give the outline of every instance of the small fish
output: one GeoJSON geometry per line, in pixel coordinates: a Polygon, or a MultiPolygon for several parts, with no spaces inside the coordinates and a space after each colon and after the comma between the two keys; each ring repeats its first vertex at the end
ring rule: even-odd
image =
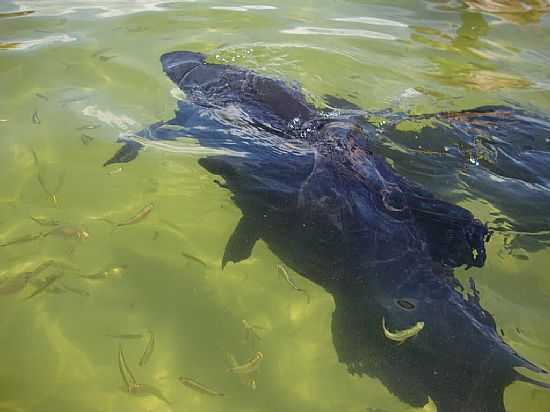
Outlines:
{"type": "Polygon", "coordinates": [[[88,145],[94,140],[94,137],[86,134],[82,133],[80,137],[80,139],[83,145],[87,146],[88,145]]]}
{"type": "Polygon", "coordinates": [[[114,55],[109,56],[105,55],[100,55],[102,56],[98,56],[99,60],[103,62],[106,62],[113,58],[118,57],[114,55]]]}
{"type": "Polygon", "coordinates": [[[50,219],[43,217],[36,217],[31,215],[30,217],[33,221],[42,226],[58,226],[62,223],[61,222],[55,219],[50,219]]]}
{"type": "Polygon", "coordinates": [[[309,293],[305,290],[301,288],[298,287],[290,277],[289,273],[286,269],[282,264],[277,264],[277,268],[279,272],[290,286],[296,291],[302,293],[306,296],[307,304],[311,303],[310,302],[310,297],[309,293]]]}
{"type": "MultiPolygon", "coordinates": [[[[243,385],[248,386],[255,391],[256,387],[256,382],[254,377],[254,373],[249,375],[238,375],[240,380],[243,385]]],[[[226,353],[226,356],[232,368],[233,367],[237,367],[238,363],[234,355],[230,353],[226,353]]]]}
{"type": "Polygon", "coordinates": [[[126,226],[138,223],[144,219],[150,214],[153,209],[153,203],[151,203],[147,205],[134,216],[125,222],[117,223],[116,222],[116,226],[120,227],[122,226],[126,226]]]}
{"type": "Polygon", "coordinates": [[[39,114],[37,110],[36,109],[33,113],[32,118],[32,123],[35,124],[40,124],[41,122],[39,114]]]}
{"type": "Polygon", "coordinates": [[[65,225],[56,227],[50,231],[43,234],[44,237],[51,236],[49,235],[60,236],[66,238],[72,238],[80,240],[85,240],[89,238],[89,233],[81,227],[65,225]]]}
{"type": "Polygon", "coordinates": [[[201,393],[213,396],[220,396],[218,397],[224,396],[224,394],[220,392],[214,390],[202,384],[191,378],[185,377],[179,377],[178,380],[183,384],[189,388],[201,393]]]}
{"type": "Polygon", "coordinates": [[[109,171],[109,173],[108,174],[112,176],[113,175],[120,173],[124,170],[123,169],[122,167],[117,167],[119,168],[109,171]]]}
{"type": "Polygon", "coordinates": [[[105,334],[106,337],[114,338],[119,339],[140,339],[144,337],[144,335],[142,334],[105,334]]]}
{"type": "Polygon", "coordinates": [[[40,93],[35,93],[35,96],[46,101],[50,100],[49,99],[48,97],[40,93]]]}
{"type": "Polygon", "coordinates": [[[153,396],[169,405],[171,404],[159,389],[151,385],[139,383],[134,384],[130,384],[129,393],[136,396],[153,396]]]}
{"type": "Polygon", "coordinates": [[[153,332],[149,330],[149,340],[141,357],[139,363],[140,366],[144,366],[149,360],[154,350],[155,346],[155,336],[153,332]]]}
{"type": "Polygon", "coordinates": [[[128,392],[131,392],[131,388],[136,384],[136,380],[133,374],[129,368],[125,359],[123,350],[122,345],[119,344],[118,363],[119,370],[122,378],[126,386],[128,392]]]}
{"type": "Polygon", "coordinates": [[[103,48],[97,51],[92,54],[92,57],[96,58],[103,54],[104,53],[111,50],[111,48],[103,48]]]}
{"type": "Polygon", "coordinates": [[[32,298],[43,292],[60,278],[63,276],[63,273],[57,273],[59,274],[54,274],[49,276],[45,278],[45,282],[39,287],[30,295],[25,298],[27,300],[32,298]]]}
{"type": "MultiPolygon", "coordinates": [[[[59,175],[57,184],[55,189],[53,192],[48,189],[44,180],[41,174],[42,173],[38,173],[37,178],[39,182],[39,183],[43,190],[48,196],[53,203],[57,206],[57,199],[56,195],[61,189],[64,183],[65,176],[66,172],[63,172],[63,173],[59,175]]],[[[37,163],[37,157],[35,160],[36,160],[37,163]]]]}
{"type": "Polygon", "coordinates": [[[418,334],[424,327],[424,322],[418,321],[413,327],[399,331],[395,332],[391,332],[387,329],[384,317],[382,319],[382,326],[385,336],[389,339],[397,342],[402,343],[406,340],[418,334]]]}
{"type": "Polygon", "coordinates": [[[39,233],[29,234],[1,243],[0,242],[0,247],[4,247],[17,244],[22,243],[33,241],[38,239],[44,236],[44,235],[43,231],[39,233]]]}
{"type": "Polygon", "coordinates": [[[248,340],[250,336],[252,336],[257,339],[261,341],[261,337],[257,334],[256,329],[261,330],[265,329],[265,328],[255,325],[250,324],[248,321],[243,319],[242,322],[246,332],[246,340],[248,340]]]}
{"type": "Polygon", "coordinates": [[[188,259],[200,264],[205,267],[208,265],[201,259],[185,252],[183,251],[182,250],[181,255],[188,259]]]}
{"type": "Polygon", "coordinates": [[[62,284],[61,287],[67,291],[77,294],[81,296],[86,296],[86,297],[90,296],[90,293],[87,291],[83,289],[81,289],[66,285],[67,284],[62,284]]]}
{"type": "Polygon", "coordinates": [[[112,277],[117,277],[121,275],[127,268],[127,266],[116,266],[109,269],[101,271],[88,275],[80,275],[82,278],[90,280],[99,280],[106,279],[112,277]]]}
{"type": "Polygon", "coordinates": [[[249,374],[256,371],[259,368],[261,360],[263,359],[263,355],[261,352],[257,352],[255,356],[249,361],[241,365],[238,365],[231,368],[227,371],[237,374],[249,374]]]}
{"type": "Polygon", "coordinates": [[[98,128],[102,126],[98,124],[94,124],[92,125],[84,125],[77,128],[76,130],[80,131],[87,130],[93,130],[98,128]]]}
{"type": "Polygon", "coordinates": [[[31,273],[27,272],[26,273],[22,273],[13,277],[13,278],[7,280],[0,284],[0,295],[7,295],[17,293],[25,287],[29,281],[31,277],[31,273]]]}

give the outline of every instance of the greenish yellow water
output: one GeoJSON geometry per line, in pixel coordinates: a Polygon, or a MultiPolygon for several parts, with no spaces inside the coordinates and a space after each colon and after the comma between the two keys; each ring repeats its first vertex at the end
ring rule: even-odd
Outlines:
{"type": "MultiPolygon", "coordinates": [[[[550,15],[541,12],[487,13],[478,5],[486,2],[398,1],[387,4],[375,1],[277,1],[262,9],[235,2],[201,1],[154,4],[146,1],[23,0],[0,3],[0,234],[2,243],[55,229],[35,223],[30,216],[60,220],[70,230],[0,248],[0,395],[0,411],[364,411],[368,408],[390,411],[412,411],[375,379],[351,376],[337,360],[330,329],[333,300],[324,290],[291,272],[294,280],[312,296],[309,304],[277,274],[278,258],[260,241],[248,261],[219,269],[225,244],[241,214],[226,191],[220,189],[193,156],[147,149],[136,162],[104,168],[100,165],[116,151],[118,134],[171,118],[176,105],[174,87],[161,71],[158,56],[173,49],[203,51],[217,59],[301,83],[310,99],[320,105],[324,94],[340,95],[366,109],[394,108],[415,113],[458,109],[510,101],[550,114],[550,15]],[[40,286],[31,282],[16,290],[1,289],[20,274],[50,259],[66,264],[64,276],[36,296],[26,299],[40,286]],[[137,381],[157,388],[157,396],[126,393],[118,365],[119,343],[137,381]],[[260,351],[265,355],[253,383],[229,372],[231,355],[242,364],[260,351]],[[187,375],[224,394],[213,398],[189,389],[176,379],[187,375]],[[102,218],[122,223],[152,202],[152,212],[137,224],[114,228],[102,218]],[[155,334],[155,349],[145,366],[138,365],[149,339],[148,330],[155,334]],[[96,274],[115,267],[126,268],[104,279],[89,279],[78,276],[96,274]],[[256,339],[243,327],[243,319],[258,326],[256,339]],[[142,334],[143,338],[125,339],[107,335],[142,334]],[[367,16],[359,21],[334,20],[367,16]],[[10,14],[19,10],[31,10],[35,13],[10,14]]],[[[536,364],[550,368],[550,287],[548,250],[507,252],[509,234],[498,232],[490,242],[488,264],[475,274],[483,306],[493,314],[509,345],[536,364]]],[[[517,382],[506,390],[505,402],[509,411],[550,412],[550,392],[517,382]]],[[[486,221],[495,210],[486,202],[472,198],[465,206],[486,221]]],[[[62,270],[54,266],[32,280],[44,280],[62,270]]]]}

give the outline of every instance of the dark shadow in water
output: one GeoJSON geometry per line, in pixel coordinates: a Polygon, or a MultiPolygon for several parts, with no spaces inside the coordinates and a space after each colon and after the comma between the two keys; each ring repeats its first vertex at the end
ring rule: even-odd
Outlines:
{"type": "MultiPolygon", "coordinates": [[[[405,117],[388,115],[386,128],[376,130],[360,117],[356,108],[341,111],[334,117],[313,109],[297,88],[237,67],[205,63],[205,56],[188,51],[164,54],[161,59],[166,74],[186,93],[187,101],[179,103],[175,119],[152,125],[122,147],[107,163],[124,162],[135,158],[144,142],[162,140],[167,144],[181,136],[194,136],[203,147],[225,151],[202,158],[199,163],[213,174],[221,175],[243,215],[228,243],[222,261],[236,263],[249,257],[257,239],[262,239],[285,264],[325,288],[334,297],[336,305],[332,326],[334,344],[339,358],[351,373],[376,377],[394,394],[412,406],[422,406],[431,398],[441,412],[470,411],[504,411],[503,390],[516,380],[538,383],[517,373],[516,366],[540,373],[546,372],[512,350],[497,333],[494,318],[480,306],[479,295],[472,278],[467,294],[452,270],[461,265],[482,267],[486,259],[485,244],[489,237],[488,229],[467,210],[436,198],[429,191],[397,174],[377,152],[382,148],[399,162],[410,162],[418,152],[406,149],[396,125],[405,117]]],[[[449,177],[463,166],[460,144],[486,128],[499,131],[497,146],[505,159],[516,156],[526,137],[515,132],[547,127],[545,121],[512,108],[494,107],[459,113],[444,113],[428,116],[437,127],[421,131],[422,138],[436,146],[447,140],[453,154],[422,154],[425,168],[441,168],[449,177]],[[429,131],[441,133],[437,140],[429,131]]],[[[497,161],[492,167],[480,167],[468,177],[484,184],[470,186],[489,193],[487,174],[505,168],[502,179],[533,179],[541,188],[547,176],[538,169],[513,168],[497,161]]],[[[489,186],[497,195],[509,185],[500,183],[489,186]]]]}

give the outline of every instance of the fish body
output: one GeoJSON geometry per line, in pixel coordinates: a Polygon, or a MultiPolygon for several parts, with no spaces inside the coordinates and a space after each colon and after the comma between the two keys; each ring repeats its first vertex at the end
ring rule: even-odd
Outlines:
{"type": "MultiPolygon", "coordinates": [[[[516,372],[519,366],[539,374],[547,372],[515,352],[497,333],[494,317],[482,307],[475,292],[465,296],[452,270],[460,266],[482,268],[487,257],[485,245],[490,236],[487,227],[469,211],[438,198],[427,189],[398,174],[383,157],[390,154],[397,165],[400,159],[427,167],[440,166],[447,190],[449,175],[466,175],[479,192],[503,193],[509,186],[496,184],[480,170],[459,172],[464,159],[435,146],[410,158],[400,146],[417,143],[414,136],[399,134],[398,120],[420,118],[385,112],[378,127],[365,121],[368,113],[350,104],[335,112],[320,111],[307,101],[299,87],[236,66],[208,63],[205,54],[184,51],[165,53],[160,60],[165,73],[185,94],[172,120],[154,124],[136,134],[144,139],[175,140],[186,134],[203,146],[219,152],[203,156],[198,163],[215,176],[221,176],[242,214],[224,249],[222,267],[248,259],[260,238],[285,265],[326,290],[334,297],[335,309],[332,318],[333,343],[339,358],[350,373],[378,378],[396,397],[417,408],[432,399],[440,412],[477,411],[504,412],[504,389],[517,380],[545,386],[516,372]],[[387,333],[399,339],[408,334],[417,333],[398,346],[380,326],[383,318],[393,329],[387,333]],[[395,137],[387,145],[379,134],[395,137]],[[423,330],[406,331],[424,321],[423,330]],[[446,163],[432,157],[436,152],[446,163]]],[[[473,132],[486,131],[488,138],[498,133],[498,147],[505,155],[484,160],[492,173],[499,174],[502,168],[489,162],[510,162],[515,178],[525,177],[528,181],[550,187],[548,145],[549,122],[511,107],[476,108],[457,117],[445,112],[428,116],[422,120],[433,120],[438,134],[433,136],[430,127],[414,133],[419,139],[443,145],[464,141],[475,149],[473,132]],[[521,150],[525,141],[529,141],[535,151],[521,150]],[[530,157],[529,167],[519,167],[525,156],[530,157]]],[[[106,164],[135,160],[143,144],[129,139],[106,164]]],[[[262,357],[257,355],[251,362],[231,368],[234,373],[247,374],[256,369],[262,357]]],[[[516,189],[535,201],[549,200],[543,192],[517,185],[516,189]]],[[[539,213],[536,218],[550,226],[547,214],[539,213]]],[[[342,99],[332,98],[335,108],[342,99]]]]}
{"type": "Polygon", "coordinates": [[[39,239],[44,236],[44,233],[33,233],[31,234],[23,235],[23,236],[10,240],[0,243],[0,247],[4,247],[22,243],[25,243],[33,241],[39,239]]]}
{"type": "Polygon", "coordinates": [[[241,375],[247,375],[257,371],[264,356],[263,356],[262,352],[257,352],[253,358],[247,362],[241,365],[237,365],[229,369],[229,373],[230,372],[241,375]]]}
{"type": "Polygon", "coordinates": [[[153,208],[153,204],[152,203],[147,205],[134,216],[128,220],[124,222],[118,223],[117,226],[123,226],[132,225],[138,223],[144,219],[152,212],[153,208]]]}
{"type": "Polygon", "coordinates": [[[45,278],[43,282],[37,287],[33,293],[25,298],[27,300],[32,298],[44,292],[45,291],[59,279],[63,276],[63,273],[59,273],[57,274],[49,275],[49,276],[45,278]]]}
{"type": "Polygon", "coordinates": [[[385,336],[389,339],[401,343],[405,342],[406,340],[415,336],[424,328],[424,322],[419,321],[413,326],[409,328],[403,330],[392,332],[388,330],[386,326],[385,320],[386,319],[382,318],[382,326],[385,336]]]}
{"type": "Polygon", "coordinates": [[[141,366],[143,366],[148,363],[153,352],[155,348],[155,336],[153,332],[149,330],[149,339],[147,343],[143,353],[140,359],[139,364],[141,366]]]}
{"type": "Polygon", "coordinates": [[[201,393],[212,396],[216,396],[220,397],[225,395],[224,394],[206,386],[191,378],[185,377],[179,377],[178,379],[181,383],[189,388],[201,393]]]}

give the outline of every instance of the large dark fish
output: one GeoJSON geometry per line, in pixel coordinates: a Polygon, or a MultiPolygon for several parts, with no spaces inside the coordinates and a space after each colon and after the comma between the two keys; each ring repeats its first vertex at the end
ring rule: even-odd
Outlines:
{"type": "MultiPolygon", "coordinates": [[[[488,229],[467,210],[438,199],[424,188],[398,175],[374,149],[387,148],[374,137],[380,132],[361,118],[355,110],[341,110],[338,116],[318,111],[307,102],[298,88],[238,67],[206,63],[204,55],[191,52],[172,52],[160,57],[164,71],[186,94],[187,100],[180,102],[174,119],[153,125],[138,135],[153,140],[175,140],[179,136],[194,136],[204,147],[226,151],[201,158],[199,163],[212,173],[222,176],[243,216],[228,241],[221,265],[249,258],[256,240],[263,239],[284,264],[323,287],[334,296],[336,305],[332,326],[334,344],[341,362],[345,363],[351,373],[376,377],[396,396],[413,406],[423,406],[431,397],[440,412],[504,412],[503,394],[505,387],[517,380],[547,386],[520,374],[515,368],[520,367],[539,373],[547,372],[516,353],[497,333],[494,317],[480,306],[478,293],[472,279],[470,292],[464,297],[462,286],[451,269],[463,265],[481,267],[486,259],[485,244],[489,235],[488,229]],[[424,324],[414,336],[398,333],[412,328],[424,324]],[[395,342],[387,337],[408,336],[405,341],[395,342]]],[[[143,143],[132,139],[107,164],[135,158],[143,143]]]]}

